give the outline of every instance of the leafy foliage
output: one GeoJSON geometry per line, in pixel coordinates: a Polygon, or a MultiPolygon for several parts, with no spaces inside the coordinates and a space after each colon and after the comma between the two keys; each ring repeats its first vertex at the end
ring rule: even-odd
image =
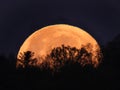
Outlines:
{"type": "Polygon", "coordinates": [[[36,58],[32,58],[34,55],[34,53],[30,51],[27,51],[23,53],[20,53],[19,58],[17,61],[17,67],[28,68],[32,66],[36,65],[37,61],[37,59],[36,58]]]}
{"type": "MultiPolygon", "coordinates": [[[[52,50],[50,54],[45,57],[44,62],[41,62],[43,63],[39,66],[42,68],[47,68],[53,71],[57,71],[66,65],[71,64],[79,63],[82,67],[83,66],[90,64],[89,65],[97,66],[95,65],[99,63],[95,61],[93,61],[93,52],[91,50],[92,46],[93,45],[89,44],[85,46],[84,46],[80,49],[78,49],[74,47],[66,46],[62,45],[61,47],[57,47],[52,50]]],[[[94,58],[100,58],[99,56],[101,56],[99,49],[97,53],[97,50],[96,52],[98,56],[94,56],[96,57],[94,58]]]]}
{"type": "Polygon", "coordinates": [[[53,48],[49,54],[45,57],[43,58],[41,55],[40,57],[36,59],[37,58],[33,58],[34,54],[33,52],[29,51],[23,52],[25,53],[20,53],[19,57],[18,57],[19,59],[17,61],[17,67],[27,68],[35,66],[33,67],[39,67],[40,70],[50,71],[54,72],[58,71],[65,66],[74,64],[78,64],[82,66],[91,65],[91,66],[95,66],[95,67],[99,64],[100,60],[99,61],[96,59],[101,59],[101,54],[99,48],[95,51],[97,52],[93,52],[92,45],[90,44],[85,45],[87,46],[83,46],[79,49],[78,49],[75,47],[68,46],[62,45],[59,47],[53,48]],[[96,53],[96,56],[92,54],[96,53]],[[38,62],[41,61],[41,63],[38,62]]]}

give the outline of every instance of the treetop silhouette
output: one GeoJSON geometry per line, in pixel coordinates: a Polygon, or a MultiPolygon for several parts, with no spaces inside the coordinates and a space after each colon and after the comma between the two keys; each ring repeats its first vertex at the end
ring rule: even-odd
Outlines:
{"type": "Polygon", "coordinates": [[[71,64],[79,63],[79,65],[83,66],[88,65],[88,64],[93,66],[93,67],[97,66],[97,63],[98,65],[100,60],[98,61],[94,61],[97,59],[100,59],[101,56],[101,54],[98,48],[98,51],[97,49],[95,53],[97,53],[97,57],[96,55],[93,59],[92,45],[90,44],[85,45],[87,46],[83,46],[79,49],[78,49],[75,47],[68,46],[62,45],[59,47],[53,48],[50,53],[51,54],[49,54],[44,58],[43,59],[41,55],[39,59],[33,58],[34,54],[33,52],[29,51],[23,52],[25,53],[20,53],[20,54],[17,65],[19,67],[27,68],[33,66],[37,67],[41,69],[48,69],[53,71],[57,71],[66,65],[71,64]],[[38,60],[42,61],[38,66],[38,62],[37,64],[38,60]],[[94,58],[95,60],[93,60],[94,58]]]}
{"type": "Polygon", "coordinates": [[[17,67],[28,68],[31,66],[33,66],[37,63],[37,59],[32,57],[34,56],[34,53],[30,51],[25,51],[27,52],[20,53],[19,58],[17,60],[17,67]]]}

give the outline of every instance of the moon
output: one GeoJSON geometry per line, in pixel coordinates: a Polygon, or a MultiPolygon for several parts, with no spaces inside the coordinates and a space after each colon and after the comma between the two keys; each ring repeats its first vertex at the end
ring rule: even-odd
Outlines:
{"type": "MultiPolygon", "coordinates": [[[[88,52],[89,50],[88,49],[91,49],[90,52],[92,53],[92,62],[96,64],[96,66],[99,62],[99,58],[97,57],[96,59],[96,56],[98,56],[98,53],[95,52],[100,51],[100,48],[96,40],[88,33],[82,29],[78,27],[70,25],[64,24],[55,24],[57,25],[52,25],[44,27],[36,31],[27,38],[24,42],[20,48],[19,52],[18,53],[17,58],[20,59],[20,53],[27,52],[25,51],[30,51],[34,52],[34,57],[37,58],[38,64],[42,63],[43,62],[45,61],[38,58],[41,58],[39,57],[45,58],[48,54],[49,56],[50,52],[55,48],[63,46],[61,45],[67,46],[74,47],[81,50],[82,46],[86,46],[87,44],[91,44],[92,46],[92,48],[88,48],[87,47],[88,52]]],[[[17,64],[19,64],[18,61],[17,64]]]]}

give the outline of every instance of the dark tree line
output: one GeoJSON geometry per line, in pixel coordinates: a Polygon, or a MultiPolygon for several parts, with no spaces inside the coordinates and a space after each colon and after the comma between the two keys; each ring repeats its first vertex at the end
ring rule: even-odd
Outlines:
{"type": "MultiPolygon", "coordinates": [[[[75,47],[66,46],[62,45],[61,47],[57,47],[53,49],[52,50],[45,58],[45,59],[42,60],[42,56],[41,59],[41,61],[43,61],[41,64],[37,65],[39,63],[36,63],[40,60],[38,58],[38,60],[35,58],[33,58],[34,54],[33,52],[29,51],[23,52],[25,53],[20,53],[19,57],[17,58],[19,58],[17,62],[17,67],[27,68],[35,66],[41,69],[46,69],[54,71],[57,71],[66,65],[73,64],[77,63],[82,66],[89,65],[94,66],[99,63],[100,63],[100,60],[96,63],[95,62],[93,59],[92,45],[91,44],[87,44],[89,45],[84,46],[80,49],[75,48],[75,47]],[[92,50],[87,50],[90,49],[92,50]]],[[[96,57],[96,59],[100,59],[102,58],[100,57],[96,57]]],[[[99,50],[98,53],[99,51],[98,55],[100,55],[101,54],[99,50]]],[[[97,52],[98,51],[94,52],[97,53],[97,52]]]]}
{"type": "MultiPolygon", "coordinates": [[[[119,36],[105,46],[102,47],[103,59],[99,66],[97,68],[93,68],[93,64],[92,66],[86,65],[81,67],[79,63],[71,62],[67,62],[67,59],[69,59],[69,61],[74,61],[71,59],[75,58],[76,61],[79,58],[76,56],[79,49],[77,52],[75,48],[66,46],[62,46],[57,48],[54,48],[52,52],[46,58],[58,59],[59,64],[55,64],[57,63],[52,61],[54,60],[50,60],[51,62],[47,62],[46,64],[43,64],[43,67],[47,67],[48,69],[46,70],[41,70],[37,68],[33,67],[35,66],[33,65],[37,63],[36,58],[34,58],[34,53],[30,51],[26,52],[23,52],[21,55],[26,61],[19,61],[20,67],[21,69],[16,69],[16,57],[13,55],[5,56],[1,54],[0,57],[0,90],[27,90],[25,89],[32,90],[46,90],[50,89],[55,90],[77,89],[90,90],[88,89],[97,90],[120,90],[120,86],[118,82],[120,82],[120,69],[119,71],[120,65],[120,58],[119,60],[120,54],[120,36],[119,36]],[[57,68],[62,72],[58,72],[54,74],[54,75],[49,72],[51,69],[49,70],[49,67],[55,67],[60,65],[63,65],[63,67],[57,68]],[[53,66],[49,66],[49,64],[47,64],[52,62],[53,63],[53,66]],[[34,64],[32,65],[27,65],[31,63],[34,62],[34,64]],[[55,55],[57,54],[54,54],[59,52],[61,54],[55,55]],[[66,53],[67,56],[64,56],[63,53],[66,53]],[[59,60],[59,59],[63,59],[63,61],[60,60],[60,63],[59,60]],[[23,65],[21,63],[27,63],[23,65]],[[27,69],[23,68],[25,67],[29,68],[27,69]],[[66,65],[63,64],[65,61],[66,65]],[[67,52],[70,50],[70,53],[67,52]],[[30,72],[26,72],[26,70],[28,71],[30,72]],[[73,55],[74,57],[70,56],[73,55]]],[[[88,50],[86,46],[81,52],[84,53],[88,50]]],[[[83,55],[82,53],[81,56],[83,55]]]]}

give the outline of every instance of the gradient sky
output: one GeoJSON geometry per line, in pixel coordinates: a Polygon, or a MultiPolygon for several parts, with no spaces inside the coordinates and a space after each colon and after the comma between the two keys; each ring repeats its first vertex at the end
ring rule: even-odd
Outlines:
{"type": "Polygon", "coordinates": [[[120,33],[120,5],[119,0],[0,0],[0,53],[5,53],[7,54],[13,52],[13,53],[17,53],[21,45],[26,38],[35,31],[43,27],[48,25],[60,23],[64,23],[74,25],[79,27],[85,30],[93,36],[101,45],[105,45],[106,44],[110,41],[116,36],[120,33]]]}

